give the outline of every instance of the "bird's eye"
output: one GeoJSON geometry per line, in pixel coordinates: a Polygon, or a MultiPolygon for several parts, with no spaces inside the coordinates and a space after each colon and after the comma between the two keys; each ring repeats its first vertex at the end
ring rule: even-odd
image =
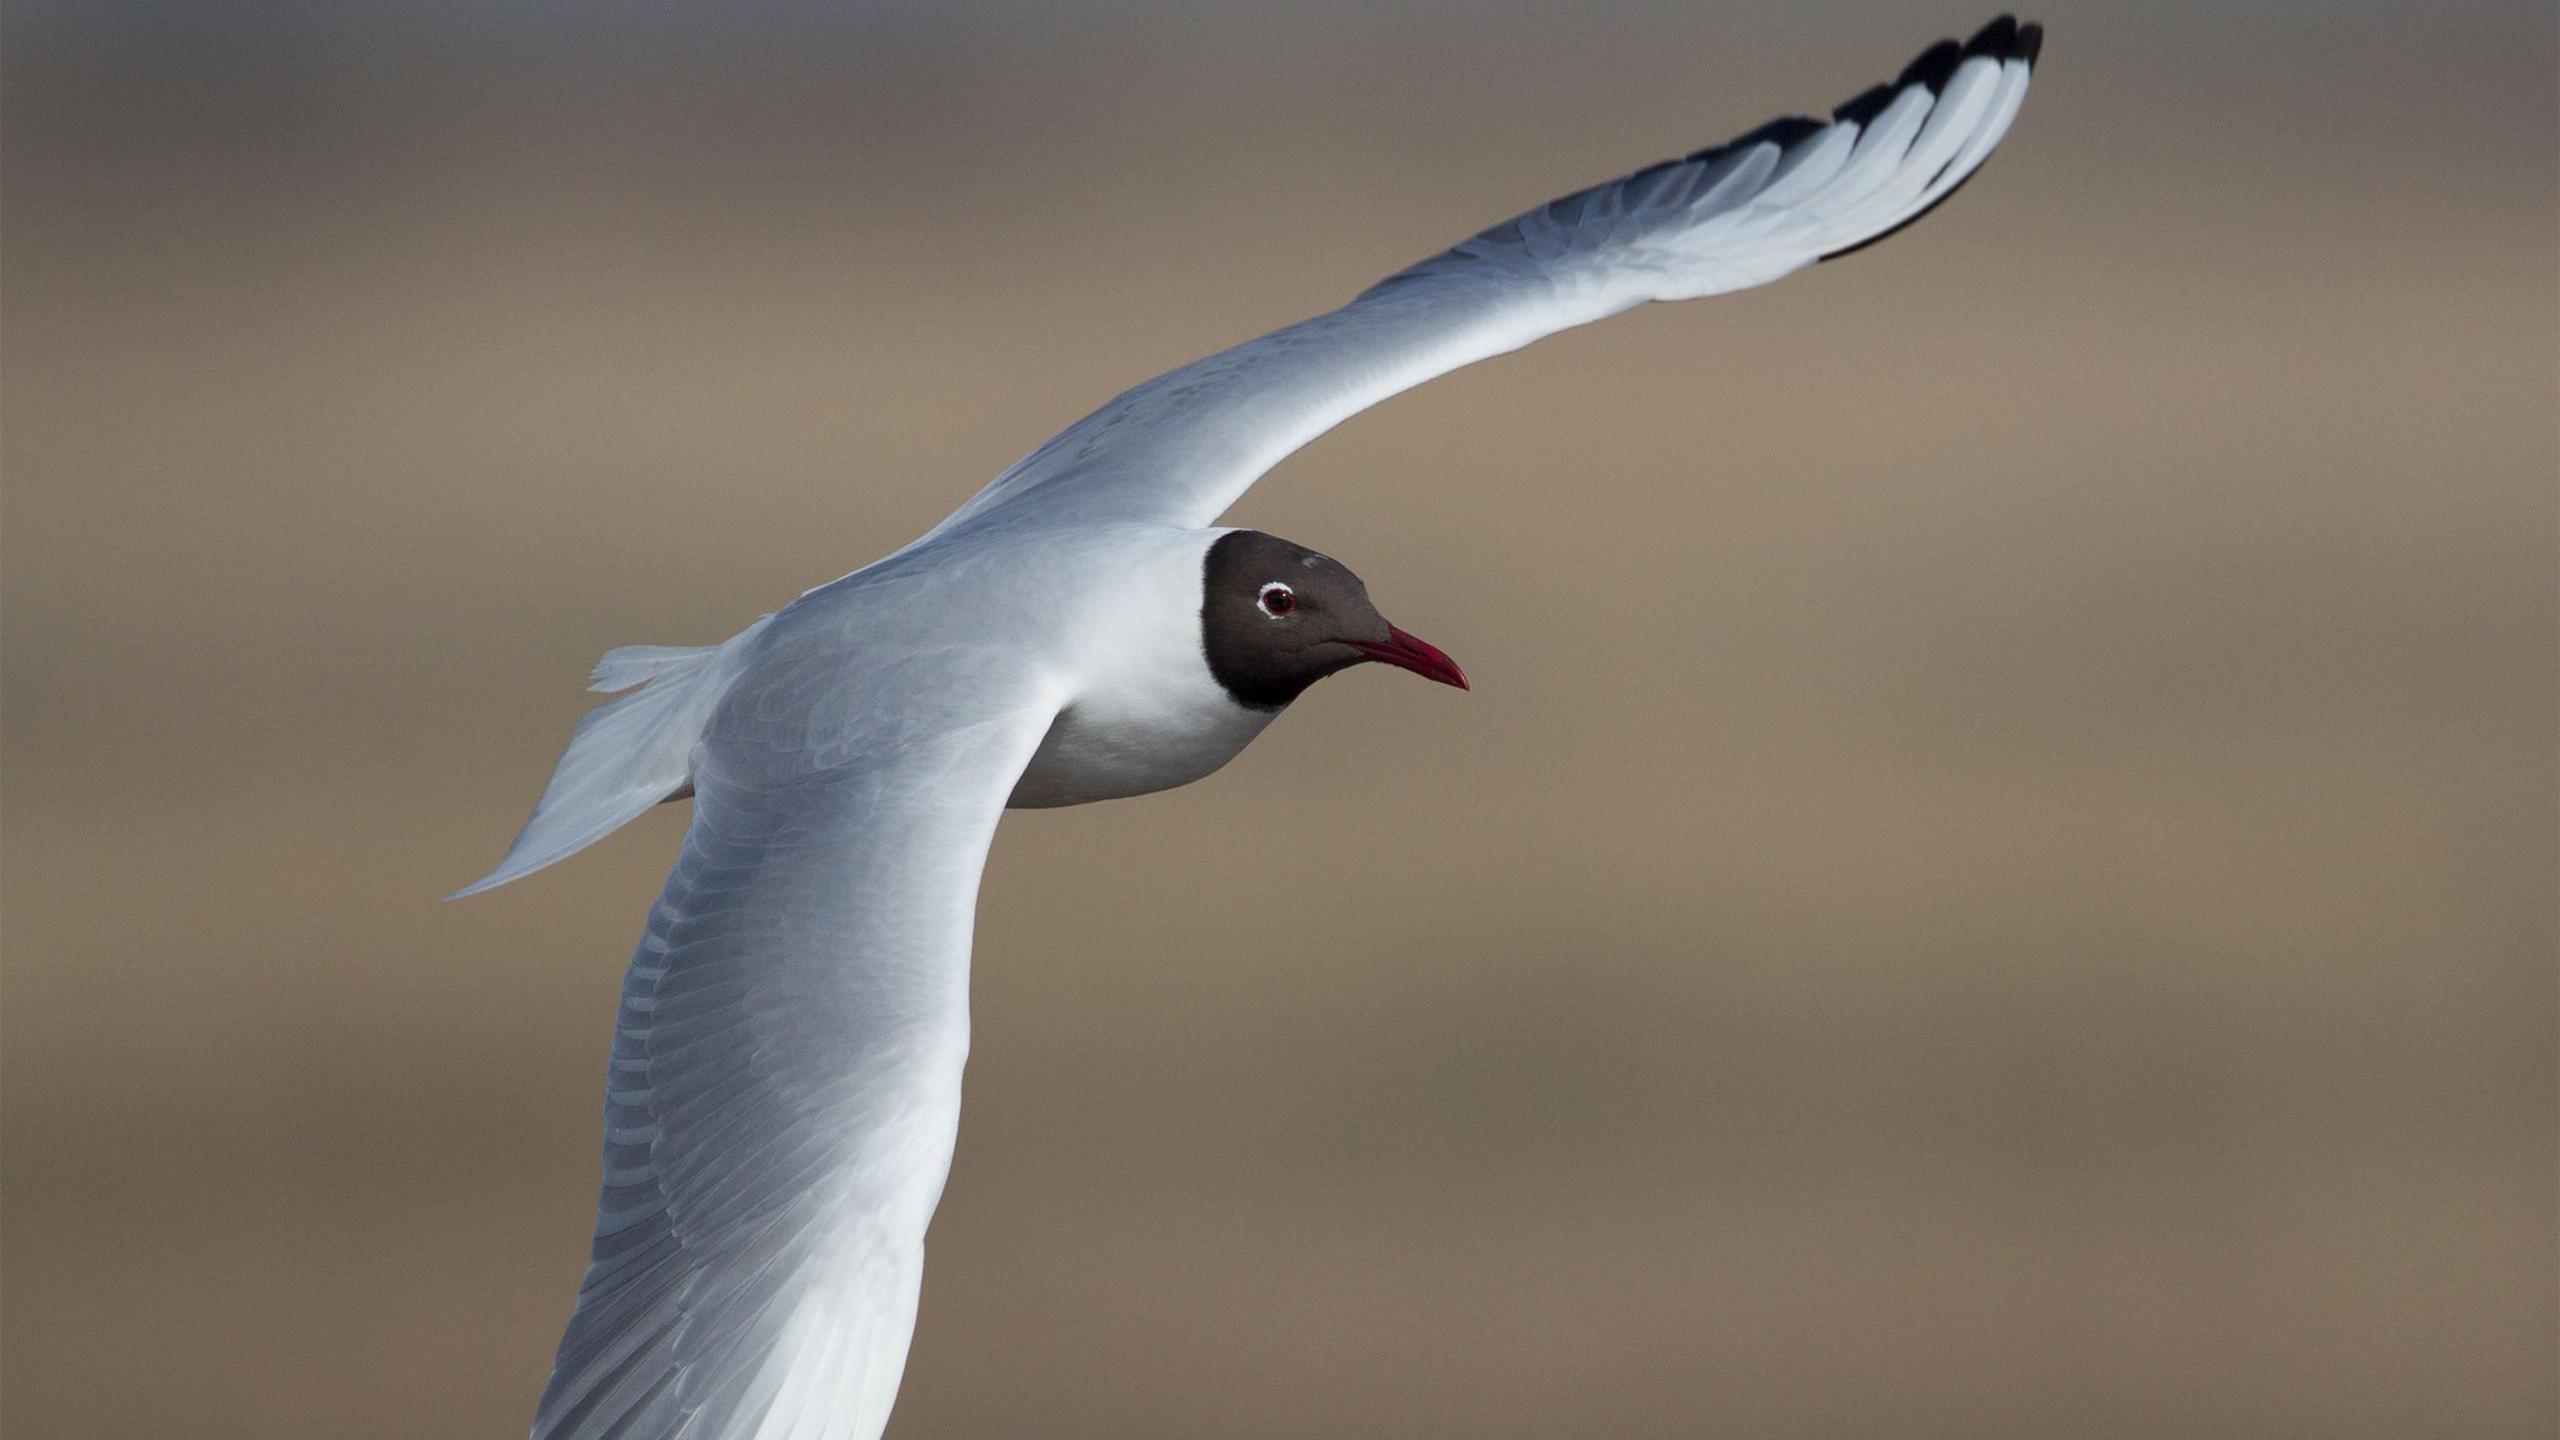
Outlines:
{"type": "Polygon", "coordinates": [[[1288,585],[1276,581],[1265,584],[1259,592],[1258,603],[1265,614],[1275,619],[1289,616],[1297,607],[1297,598],[1294,592],[1288,585]]]}

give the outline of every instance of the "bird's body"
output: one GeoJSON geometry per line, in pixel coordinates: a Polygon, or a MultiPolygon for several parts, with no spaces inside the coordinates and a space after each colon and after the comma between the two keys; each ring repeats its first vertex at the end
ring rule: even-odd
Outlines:
{"type": "MultiPolygon", "coordinates": [[[[1054,807],[1142,794],[1198,780],[1234,757],[1274,716],[1241,704],[1219,687],[1202,658],[1198,610],[1205,553],[1219,534],[1159,524],[1101,521],[1035,531],[973,530],[944,533],[806,595],[776,616],[762,643],[769,653],[805,649],[821,670],[845,654],[874,652],[897,658],[1003,648],[1000,664],[1039,676],[1041,692],[1056,697],[1057,710],[1007,803],[1014,808],[1054,807]]],[[[745,686],[753,688],[783,668],[765,665],[745,686]]]]}
{"type": "Polygon", "coordinates": [[[1213,522],[1270,465],[1346,416],[1434,375],[1638,304],[1753,286],[1890,234],[1953,193],[1997,143],[2022,99],[2041,33],[2002,19],[1962,46],[1946,41],[1824,122],[1796,117],[1541,207],[1395,275],[1334,311],[1141,384],[1033,452],[913,545],[803,596],[719,646],[615,650],[596,669],[599,690],[640,689],[589,714],[505,863],[469,890],[502,884],[584,848],[658,801],[690,794],[696,807],[678,860],[630,965],[608,1073],[603,1184],[591,1264],[534,1423],[544,1439],[875,1440],[887,1422],[916,1314],[925,1234],[953,1154],[968,1033],[969,938],[981,864],[1003,809],[1081,804],[1188,784],[1227,763],[1309,685],[1368,660],[1464,687],[1453,661],[1380,617],[1359,577],[1318,551],[1213,522]]]}
{"type": "MultiPolygon", "coordinates": [[[[1133,796],[1190,783],[1220,768],[1263,731],[1278,712],[1245,705],[1219,684],[1203,658],[1198,608],[1207,551],[1221,533],[1168,527],[1106,526],[1066,543],[1089,561],[1060,577],[1073,614],[1074,638],[1063,648],[1074,657],[1066,687],[1074,697],[1055,718],[1008,802],[1014,808],[1045,808],[1133,796]]],[[[1049,598],[1035,591],[1024,598],[1034,608],[1049,598]]]]}

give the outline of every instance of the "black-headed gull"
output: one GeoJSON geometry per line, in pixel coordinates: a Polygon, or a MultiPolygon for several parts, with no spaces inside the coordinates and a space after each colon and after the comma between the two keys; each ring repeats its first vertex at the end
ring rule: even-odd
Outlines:
{"type": "Polygon", "coordinates": [[[1798,116],[1546,204],[1391,276],[1339,309],[1189,365],[1132,389],[1032,452],[913,545],[801,597],[717,647],[616,649],[595,670],[598,691],[639,690],[588,715],[506,860],[465,894],[516,879],[597,841],[657,802],[691,794],[692,823],[626,977],[607,1084],[602,1194],[590,1265],[532,1430],[546,1440],[682,1436],[705,1440],[876,1440],[886,1425],[912,1335],[926,1232],[952,1157],[969,1036],[967,986],[974,898],[993,831],[1005,807],[1068,805],[1180,786],[1218,769],[1318,678],[1372,660],[1464,687],[1457,664],[1382,618],[1357,575],[1313,549],[1213,522],[1270,466],[1351,414],[1450,370],[1640,304],[1745,289],[1873,243],[1923,215],[1968,180],[2008,129],[2026,91],[2042,32],[2003,16],[1962,45],[1946,40],[1822,120],[1798,116]]]}

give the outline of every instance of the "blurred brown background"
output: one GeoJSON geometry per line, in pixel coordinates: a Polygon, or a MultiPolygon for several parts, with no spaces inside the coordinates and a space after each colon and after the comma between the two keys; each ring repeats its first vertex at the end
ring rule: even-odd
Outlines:
{"type": "MultiPolygon", "coordinates": [[[[2105,6],[2073,0],[2011,144],[1957,203],[1881,249],[1750,295],[1642,312],[1455,376],[1353,422],[1283,467],[1237,517],[1335,550],[1478,678],[1472,697],[1371,673],[1327,685],[1226,773],[1181,793],[1008,821],[984,892],[970,1104],[894,1437],[2551,1435],[2555,1421],[2555,746],[2560,343],[2554,20],[2549,4],[2105,6]]],[[[1335,303],[1385,272],[1548,195],[1851,93],[1981,12],[1937,5],[1101,6],[1033,17],[945,8],[21,4],[5,30],[5,954],[0,1399],[10,1436],[521,1435],[584,1259],[614,986],[683,822],[677,806],[537,882],[447,907],[521,821],[608,645],[702,642],[916,534],[1012,458],[1128,382],[1335,303]]]]}

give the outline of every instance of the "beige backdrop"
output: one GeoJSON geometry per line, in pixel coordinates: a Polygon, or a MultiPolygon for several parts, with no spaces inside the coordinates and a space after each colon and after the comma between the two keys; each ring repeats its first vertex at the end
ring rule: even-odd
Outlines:
{"type": "MultiPolygon", "coordinates": [[[[1429,386],[1311,446],[1237,514],[1339,554],[1478,680],[1471,696],[1367,672],[1326,685],[1224,775],[1178,794],[1008,821],[983,901],[970,1103],[894,1437],[2547,1436],[2555,1417],[2555,339],[2555,45],[2549,4],[2131,6],[2064,0],[2039,84],[2008,147],[1957,203],[1882,249],[1750,295],[1635,314],[1429,386]]],[[[607,645],[707,641],[918,532],[1009,460],[1125,383],[1337,302],[1381,274],[1545,196],[1858,89],[1975,12],[1942,6],[1088,7],[1060,17],[821,7],[129,6],[12,3],[5,74],[5,999],[0,1392],[11,1437],[520,1435],[584,1258],[604,1050],[620,967],[683,823],[673,806],[556,873],[464,905],[436,899],[492,863],[532,800],[607,645]]]]}

